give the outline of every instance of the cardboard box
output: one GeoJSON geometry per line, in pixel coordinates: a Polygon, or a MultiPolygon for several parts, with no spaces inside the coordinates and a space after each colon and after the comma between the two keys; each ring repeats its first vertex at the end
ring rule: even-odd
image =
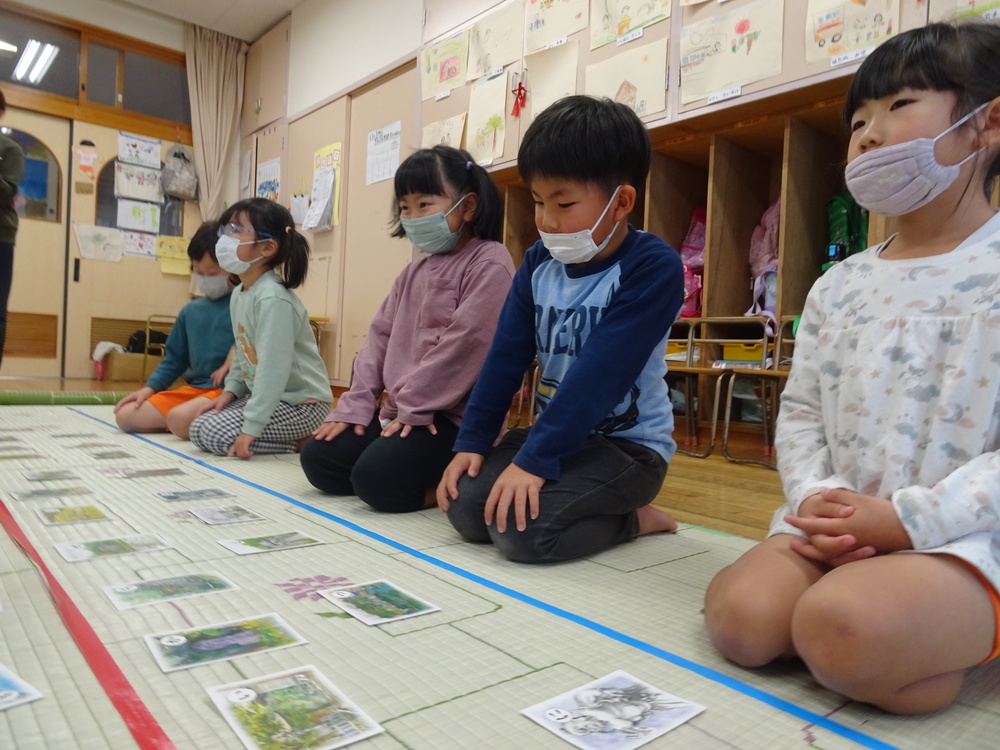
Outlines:
{"type": "Polygon", "coordinates": [[[140,353],[125,353],[112,351],[103,358],[101,372],[99,376],[99,380],[116,381],[131,381],[144,383],[162,361],[163,357],[151,354],[146,357],[145,369],[143,365],[144,355],[140,353]]]}

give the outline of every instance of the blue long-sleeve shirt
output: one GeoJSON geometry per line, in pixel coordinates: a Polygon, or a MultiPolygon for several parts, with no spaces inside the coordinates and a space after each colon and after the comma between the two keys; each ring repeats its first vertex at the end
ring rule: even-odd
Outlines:
{"type": "Polygon", "coordinates": [[[534,357],[539,358],[540,378],[536,395],[539,415],[525,443],[512,460],[519,468],[550,480],[559,479],[562,460],[576,453],[590,433],[628,439],[654,449],[669,462],[675,451],[672,409],[665,380],[665,343],[683,300],[683,267],[678,254],[659,237],[630,228],[625,240],[612,256],[591,266],[572,268],[553,259],[540,241],[527,251],[503,307],[494,339],[469,403],[453,450],[486,454],[497,435],[524,374],[534,357]]]}
{"type": "Polygon", "coordinates": [[[181,309],[166,342],[164,359],[148,379],[146,385],[156,391],[166,390],[179,377],[183,376],[188,385],[199,388],[214,388],[210,374],[223,365],[234,342],[230,316],[230,294],[214,301],[206,297],[193,300],[181,309]]]}

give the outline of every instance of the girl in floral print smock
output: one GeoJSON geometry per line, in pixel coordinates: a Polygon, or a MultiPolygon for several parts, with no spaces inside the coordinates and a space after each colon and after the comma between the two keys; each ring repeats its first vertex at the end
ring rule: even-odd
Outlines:
{"type": "Polygon", "coordinates": [[[1000,27],[976,22],[962,25],[932,24],[897,36],[880,45],[861,65],[848,91],[844,114],[851,131],[845,181],[858,203],[874,212],[896,217],[897,232],[885,241],[833,267],[811,289],[799,326],[793,363],[782,401],[776,438],[785,504],[775,513],[768,538],[717,575],[706,592],[706,622],[712,642],[729,659],[748,668],[799,656],[822,685],[849,697],[901,715],[933,711],[955,700],[968,670],[1000,653],[1000,312],[1000,218],[988,197],[1000,164],[1000,27]]]}

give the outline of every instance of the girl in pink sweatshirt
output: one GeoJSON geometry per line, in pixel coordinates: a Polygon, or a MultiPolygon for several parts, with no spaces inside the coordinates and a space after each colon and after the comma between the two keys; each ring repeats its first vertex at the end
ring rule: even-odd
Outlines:
{"type": "Polygon", "coordinates": [[[301,450],[301,465],[310,484],[333,495],[355,495],[380,512],[407,512],[433,506],[435,488],[453,455],[452,448],[469,394],[487,353],[515,270],[508,250],[500,243],[503,209],[502,198],[489,175],[466,151],[444,146],[416,151],[401,164],[394,177],[396,204],[393,236],[406,237],[425,256],[406,266],[377,312],[354,364],[351,387],[301,450]]]}

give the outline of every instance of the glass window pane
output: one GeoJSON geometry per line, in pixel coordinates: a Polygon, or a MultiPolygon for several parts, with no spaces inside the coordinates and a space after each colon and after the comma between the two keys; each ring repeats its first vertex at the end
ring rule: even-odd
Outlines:
{"type": "Polygon", "coordinates": [[[87,84],[86,95],[88,101],[111,106],[116,106],[119,50],[101,44],[90,42],[87,49],[87,84]]]}
{"type": "Polygon", "coordinates": [[[124,97],[123,105],[126,110],[156,117],[188,125],[191,121],[186,68],[137,53],[125,51],[124,97]]]}
{"type": "MultiPolygon", "coordinates": [[[[97,196],[95,224],[99,226],[112,227],[117,227],[118,205],[118,200],[115,194],[115,177],[117,160],[111,160],[102,168],[97,181],[97,196]]],[[[181,236],[183,213],[183,201],[174,197],[165,196],[165,201],[160,206],[160,235],[171,236],[181,236]]]]}
{"type": "Polygon", "coordinates": [[[56,158],[46,145],[26,132],[2,127],[2,132],[20,146],[25,155],[25,172],[15,198],[15,208],[19,217],[44,220],[59,221],[61,172],[56,158]]]}
{"type": "Polygon", "coordinates": [[[79,94],[80,39],[79,34],[24,17],[10,11],[0,9],[0,40],[17,47],[16,53],[0,55],[0,80],[9,81],[59,95],[77,99],[79,94]]]}

